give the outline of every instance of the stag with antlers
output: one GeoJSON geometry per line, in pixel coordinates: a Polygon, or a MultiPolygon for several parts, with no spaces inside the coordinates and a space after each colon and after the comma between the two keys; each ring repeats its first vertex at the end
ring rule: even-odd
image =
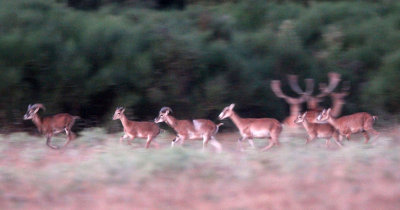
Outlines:
{"type": "Polygon", "coordinates": [[[62,113],[51,116],[45,117],[40,117],[37,112],[41,109],[45,110],[44,104],[35,104],[33,105],[29,105],[26,113],[24,116],[24,120],[32,120],[38,129],[40,133],[45,135],[47,140],[46,141],[47,146],[53,149],[59,149],[59,147],[51,146],[51,139],[53,135],[65,131],[67,136],[67,141],[62,148],[64,148],[75,138],[75,134],[70,130],[74,124],[75,120],[81,118],[78,116],[73,116],[67,113],[62,113]]]}
{"type": "Polygon", "coordinates": [[[181,146],[186,139],[203,139],[203,151],[207,146],[208,142],[216,148],[217,152],[221,152],[222,147],[220,143],[214,138],[217,133],[219,128],[223,123],[217,125],[213,122],[211,120],[205,119],[183,120],[179,120],[169,114],[172,113],[172,109],[168,107],[162,107],[159,113],[159,116],[154,119],[155,123],[159,123],[164,122],[172,128],[174,129],[177,134],[176,138],[172,141],[171,146],[173,147],[175,143],[180,142],[181,146]]]}
{"type": "Polygon", "coordinates": [[[271,83],[271,87],[273,91],[277,97],[285,99],[290,106],[290,116],[284,120],[284,124],[290,127],[298,127],[298,124],[294,123],[294,122],[301,111],[301,105],[303,102],[307,102],[308,112],[307,117],[310,123],[315,119],[321,109],[319,106],[319,104],[325,96],[329,95],[334,90],[341,80],[340,78],[340,74],[332,72],[328,74],[329,80],[329,85],[326,85],[320,82],[320,93],[314,96],[313,97],[314,83],[314,79],[306,79],[306,88],[304,92],[301,88],[298,83],[298,79],[297,75],[289,75],[288,77],[289,85],[293,91],[301,96],[297,98],[290,97],[284,94],[281,88],[281,82],[278,80],[273,80],[271,83]]]}

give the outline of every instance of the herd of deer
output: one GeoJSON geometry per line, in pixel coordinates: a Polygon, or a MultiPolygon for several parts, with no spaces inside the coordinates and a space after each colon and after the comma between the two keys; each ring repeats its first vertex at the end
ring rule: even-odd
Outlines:
{"type": "MultiPolygon", "coordinates": [[[[290,116],[284,120],[284,124],[289,127],[296,127],[302,124],[308,134],[307,143],[317,138],[325,138],[327,147],[332,137],[336,144],[341,148],[343,137],[346,137],[349,141],[351,134],[362,132],[365,137],[365,143],[369,142],[369,137],[368,133],[379,134],[376,130],[373,129],[373,124],[377,117],[365,112],[361,112],[337,118],[340,114],[344,101],[344,97],[348,95],[349,86],[347,82],[339,93],[332,92],[340,82],[340,75],[336,73],[329,73],[329,85],[320,84],[321,93],[312,97],[314,83],[312,79],[306,79],[306,91],[303,91],[300,87],[297,80],[297,76],[289,75],[289,86],[297,93],[301,95],[298,99],[283,94],[280,81],[276,80],[271,82],[271,87],[276,96],[285,99],[290,106],[290,116]],[[322,110],[318,105],[326,95],[330,95],[332,99],[332,108],[322,110]],[[307,102],[308,111],[301,113],[301,104],[307,102]]],[[[124,113],[125,109],[119,106],[114,113],[113,120],[120,120],[124,129],[124,134],[120,139],[120,143],[126,138],[134,139],[137,138],[147,138],[145,147],[149,148],[151,142],[160,132],[160,128],[155,124],[163,122],[175,130],[176,136],[172,143],[172,147],[176,143],[183,144],[186,139],[203,139],[203,151],[206,147],[208,142],[215,147],[216,151],[220,152],[222,148],[220,143],[215,138],[219,128],[224,123],[216,124],[209,119],[179,120],[171,115],[172,109],[168,107],[161,108],[158,115],[153,122],[141,122],[128,120],[124,113]]],[[[282,131],[282,125],[278,120],[271,118],[242,118],[234,111],[235,103],[225,107],[218,117],[221,120],[230,118],[240,132],[241,137],[238,141],[241,149],[241,142],[247,139],[251,147],[254,147],[253,138],[269,138],[270,142],[263,150],[267,150],[275,145],[279,145],[279,137],[282,131]]],[[[67,141],[62,148],[64,148],[75,138],[75,134],[70,130],[74,123],[79,117],[64,113],[42,118],[38,115],[38,111],[46,108],[41,104],[28,105],[28,110],[24,116],[24,120],[31,119],[41,133],[46,136],[48,146],[53,149],[60,149],[51,145],[50,142],[53,135],[65,131],[67,136],[67,141]]],[[[155,146],[158,147],[158,143],[154,142],[155,146]]]]}

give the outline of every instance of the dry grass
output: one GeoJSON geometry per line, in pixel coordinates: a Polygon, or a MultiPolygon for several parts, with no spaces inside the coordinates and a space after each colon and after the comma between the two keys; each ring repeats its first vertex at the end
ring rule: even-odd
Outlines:
{"type": "MultiPolygon", "coordinates": [[[[64,153],[46,148],[44,138],[30,136],[22,132],[0,137],[0,209],[129,209],[143,208],[148,209],[304,209],[397,209],[400,205],[400,143],[398,138],[399,128],[385,130],[383,135],[373,138],[370,144],[363,144],[361,135],[355,136],[355,141],[345,142],[345,148],[338,149],[332,141],[330,149],[325,149],[324,140],[317,140],[311,144],[305,145],[305,131],[284,131],[281,141],[282,145],[264,153],[248,148],[243,152],[239,152],[236,147],[237,133],[221,134],[218,137],[224,147],[224,153],[216,154],[209,145],[209,151],[201,152],[201,141],[187,141],[183,148],[169,149],[172,136],[166,132],[157,138],[161,148],[147,150],[143,149],[145,140],[134,140],[131,145],[118,143],[119,134],[107,134],[101,129],[89,129],[81,133],[80,137],[73,142],[64,153]]],[[[256,145],[259,149],[268,143],[264,140],[255,140],[256,145]]],[[[55,138],[54,144],[63,144],[64,136],[55,138]]]]}

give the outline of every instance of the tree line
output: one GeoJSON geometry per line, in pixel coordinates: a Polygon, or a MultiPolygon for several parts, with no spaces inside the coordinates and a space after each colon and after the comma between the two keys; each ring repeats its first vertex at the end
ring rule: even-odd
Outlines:
{"type": "MultiPolygon", "coordinates": [[[[300,1],[186,1],[183,7],[166,8],[152,5],[140,5],[140,1],[102,1],[97,7],[86,10],[63,0],[17,0],[13,1],[0,1],[0,124],[3,129],[20,128],[25,125],[21,117],[29,104],[41,102],[48,108],[48,113],[67,112],[85,118],[85,126],[105,126],[112,127],[111,116],[117,106],[125,106],[130,119],[152,120],[162,106],[169,106],[176,110],[176,117],[209,118],[215,120],[222,107],[233,102],[237,104],[238,113],[248,117],[269,116],[281,120],[288,116],[289,108],[285,102],[275,96],[270,87],[270,81],[276,79],[285,81],[287,74],[298,74],[301,82],[306,78],[312,78],[317,82],[327,82],[327,72],[341,73],[343,81],[350,81],[351,93],[343,110],[344,114],[363,110],[379,114],[397,114],[400,110],[400,50],[400,3],[392,1],[315,1],[305,4],[300,1]]],[[[288,95],[297,96],[284,82],[282,88],[288,95]]],[[[327,99],[322,104],[328,107],[331,102],[327,99]]]]}

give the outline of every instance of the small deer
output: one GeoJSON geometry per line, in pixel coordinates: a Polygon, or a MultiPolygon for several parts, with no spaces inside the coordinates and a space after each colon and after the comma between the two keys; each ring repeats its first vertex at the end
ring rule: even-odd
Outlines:
{"type": "Polygon", "coordinates": [[[216,140],[215,136],[217,133],[219,128],[223,123],[217,125],[213,122],[211,120],[205,119],[183,120],[179,120],[169,114],[172,113],[172,109],[168,107],[162,107],[159,113],[159,116],[155,118],[154,122],[159,123],[164,122],[172,128],[174,129],[177,134],[176,138],[171,142],[171,147],[174,147],[174,144],[180,141],[181,146],[186,139],[203,139],[203,149],[204,151],[209,141],[212,146],[214,146],[217,152],[221,152],[222,147],[220,143],[216,140]]]}
{"type": "Polygon", "coordinates": [[[250,146],[254,148],[253,138],[270,138],[271,140],[268,145],[261,150],[264,151],[270,149],[274,145],[279,145],[279,136],[282,130],[282,125],[278,120],[271,118],[242,118],[237,115],[233,110],[235,104],[231,104],[230,106],[225,107],[219,116],[219,119],[222,120],[226,118],[230,118],[239,130],[241,137],[238,141],[241,150],[242,149],[241,142],[247,139],[250,145],[250,146]]]}
{"type": "Polygon", "coordinates": [[[336,119],[331,114],[331,110],[330,108],[327,110],[324,109],[318,116],[317,118],[317,122],[328,123],[331,125],[339,132],[340,136],[340,141],[342,141],[344,135],[349,141],[352,134],[361,132],[365,138],[365,143],[368,143],[369,139],[368,131],[374,134],[380,134],[373,128],[373,124],[377,117],[378,116],[373,116],[365,112],[361,112],[341,117],[336,119]]]}
{"type": "Polygon", "coordinates": [[[309,122],[307,118],[307,112],[303,113],[305,114],[299,114],[296,120],[295,119],[295,123],[299,124],[302,123],[303,127],[304,127],[308,134],[308,136],[306,142],[307,144],[316,138],[322,138],[326,139],[326,145],[328,148],[330,140],[333,136],[335,143],[340,147],[342,147],[341,143],[337,140],[339,140],[339,135],[335,128],[333,127],[329,124],[321,124],[309,122]]]}
{"type": "Polygon", "coordinates": [[[45,110],[44,104],[35,104],[33,105],[29,105],[26,113],[24,116],[24,120],[29,120],[31,119],[38,129],[40,133],[45,135],[47,140],[46,141],[47,146],[53,149],[59,149],[59,147],[51,146],[51,139],[53,135],[65,131],[67,136],[67,141],[62,148],[64,148],[75,138],[75,134],[70,130],[74,124],[75,120],[81,118],[78,116],[73,116],[67,113],[62,113],[51,116],[45,117],[40,117],[37,112],[41,109],[45,110]]]}
{"type": "MultiPolygon", "coordinates": [[[[117,107],[113,116],[113,120],[117,120],[120,119],[124,129],[124,134],[120,139],[120,143],[122,143],[123,139],[128,137],[132,140],[133,140],[137,137],[138,138],[147,138],[145,148],[149,148],[150,145],[152,141],[160,132],[160,128],[153,122],[144,122],[132,121],[128,120],[125,114],[124,115],[125,108],[121,107],[117,107]]],[[[158,146],[157,142],[153,142],[157,148],[158,146]]]]}

